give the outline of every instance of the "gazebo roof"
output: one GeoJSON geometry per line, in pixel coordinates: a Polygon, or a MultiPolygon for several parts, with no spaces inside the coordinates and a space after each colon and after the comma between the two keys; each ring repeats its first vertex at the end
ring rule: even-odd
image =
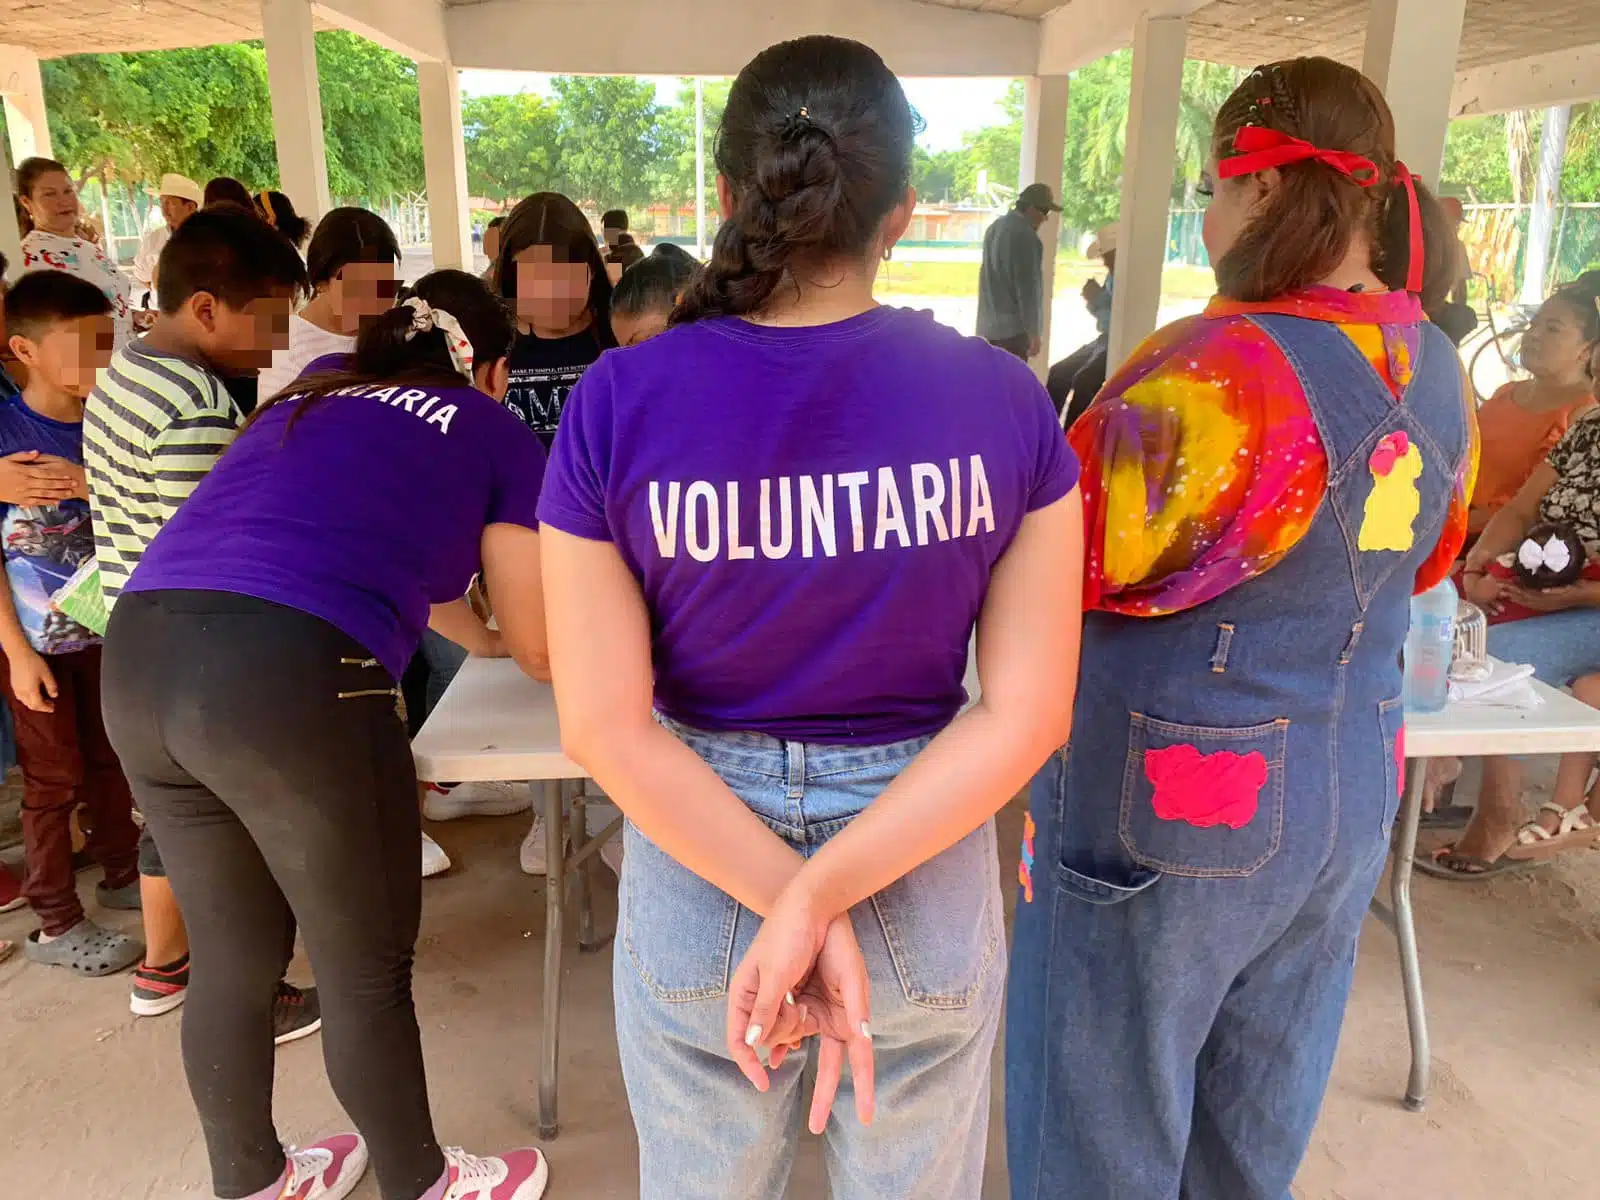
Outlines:
{"type": "MultiPolygon", "coordinates": [[[[1211,0],[1190,14],[1189,56],[1243,67],[1306,54],[1323,54],[1353,63],[1360,63],[1371,0],[1211,0]]],[[[1497,64],[1600,40],[1600,0],[1468,0],[1459,61],[1461,69],[1497,64]]],[[[1072,20],[1073,0],[918,0],[939,7],[973,10],[1035,20],[1060,12],[1062,20],[1072,20]]]]}

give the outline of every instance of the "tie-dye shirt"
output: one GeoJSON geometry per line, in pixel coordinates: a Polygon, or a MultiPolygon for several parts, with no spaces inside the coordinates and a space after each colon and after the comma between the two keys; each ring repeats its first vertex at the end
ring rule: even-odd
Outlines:
{"type": "MultiPolygon", "coordinates": [[[[1359,294],[1316,286],[1272,301],[1252,304],[1215,298],[1203,314],[1166,326],[1143,343],[1071,432],[1071,441],[1081,460],[1086,542],[1085,607],[1145,617],[1178,612],[1207,602],[1274,567],[1309,529],[1326,490],[1327,458],[1297,375],[1279,348],[1247,315],[1274,313],[1334,322],[1351,338],[1398,398],[1409,383],[1420,342],[1421,303],[1404,293],[1359,294]]],[[[1420,592],[1444,578],[1463,545],[1478,455],[1476,427],[1453,497],[1443,534],[1415,581],[1420,592]]]]}

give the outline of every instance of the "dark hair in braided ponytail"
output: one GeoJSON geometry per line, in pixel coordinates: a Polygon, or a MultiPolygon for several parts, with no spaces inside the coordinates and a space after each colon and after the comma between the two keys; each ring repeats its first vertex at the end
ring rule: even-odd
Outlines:
{"type": "Polygon", "coordinates": [[[866,256],[886,216],[903,200],[909,183],[917,120],[897,79],[875,52],[860,42],[814,35],[773,46],[752,59],[732,85],[715,147],[715,160],[732,193],[733,210],[717,232],[711,260],[685,291],[672,318],[675,325],[711,316],[755,314],[767,306],[781,287],[798,287],[798,276],[836,259],[866,256]]]}

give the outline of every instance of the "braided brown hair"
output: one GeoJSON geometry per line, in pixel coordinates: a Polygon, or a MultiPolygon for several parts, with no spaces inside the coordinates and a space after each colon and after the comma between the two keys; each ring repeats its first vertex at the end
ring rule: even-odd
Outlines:
{"type": "MultiPolygon", "coordinates": [[[[1410,262],[1409,197],[1396,172],[1395,128],[1390,108],[1376,85],[1355,69],[1324,57],[1306,57],[1268,64],[1253,71],[1221,107],[1215,127],[1213,153],[1219,161],[1233,155],[1233,138],[1243,126],[1260,126],[1308,141],[1319,148],[1359,154],[1375,163],[1380,179],[1366,188],[1322,162],[1304,161],[1279,168],[1279,184],[1242,230],[1233,247],[1214,265],[1220,294],[1243,301],[1264,301],[1308,286],[1329,276],[1347,256],[1353,236],[1363,231],[1371,246],[1371,270],[1390,290],[1404,291],[1410,262]]],[[[1439,202],[1425,186],[1415,184],[1424,227],[1424,307],[1431,308],[1445,298],[1455,278],[1455,238],[1439,202]]]]}
{"type": "Polygon", "coordinates": [[[814,35],[772,46],[749,63],[732,85],[715,148],[716,165],[733,190],[733,211],[718,230],[711,259],[686,289],[672,318],[675,325],[710,316],[753,314],[767,307],[780,287],[795,288],[800,275],[833,260],[867,255],[887,215],[902,201],[909,186],[917,120],[897,79],[874,50],[856,41],[814,35]]]}

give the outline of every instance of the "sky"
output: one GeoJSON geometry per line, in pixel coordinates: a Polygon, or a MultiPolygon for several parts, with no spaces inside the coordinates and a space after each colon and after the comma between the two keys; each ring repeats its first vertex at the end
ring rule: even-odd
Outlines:
{"type": "MultiPolygon", "coordinates": [[[[919,79],[909,78],[902,81],[910,101],[927,122],[921,143],[933,151],[958,147],[965,133],[994,124],[1004,119],[999,104],[1011,82],[1007,79],[987,78],[963,78],[919,79]]],[[[472,96],[511,94],[527,91],[549,94],[551,76],[534,72],[463,70],[461,76],[462,93],[472,96]]],[[[664,104],[675,101],[678,82],[677,77],[648,77],[657,85],[658,97],[664,104]]]]}

